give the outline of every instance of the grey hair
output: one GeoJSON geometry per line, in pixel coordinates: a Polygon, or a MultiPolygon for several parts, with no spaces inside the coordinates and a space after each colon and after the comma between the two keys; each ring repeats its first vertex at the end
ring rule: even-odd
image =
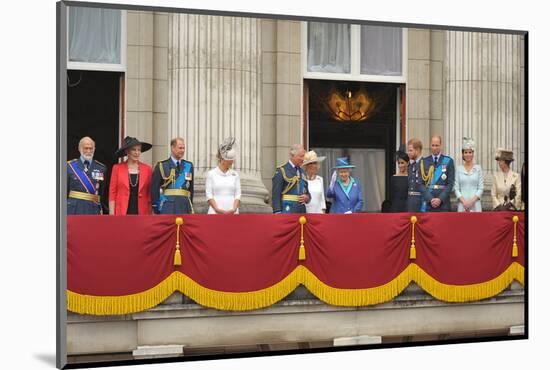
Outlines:
{"type": "Polygon", "coordinates": [[[79,152],[82,146],[85,141],[91,141],[95,149],[95,141],[89,137],[87,136],[80,138],[80,140],[78,146],[79,152]]]}
{"type": "Polygon", "coordinates": [[[290,148],[290,149],[289,153],[291,157],[295,156],[300,150],[304,149],[303,145],[299,144],[293,144],[290,148]]]}

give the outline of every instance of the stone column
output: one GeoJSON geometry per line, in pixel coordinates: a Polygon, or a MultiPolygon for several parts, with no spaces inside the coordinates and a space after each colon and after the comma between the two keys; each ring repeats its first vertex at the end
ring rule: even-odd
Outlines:
{"type": "Polygon", "coordinates": [[[241,212],[267,213],[272,211],[266,201],[268,193],[261,179],[261,152],[260,148],[261,132],[261,27],[260,20],[247,18],[179,14],[169,14],[168,78],[169,99],[168,106],[168,130],[170,137],[182,136],[186,141],[186,158],[195,164],[195,210],[199,213],[206,213],[205,184],[206,172],[217,165],[216,154],[218,145],[226,136],[236,137],[238,156],[233,166],[241,175],[242,197],[241,212]]]}
{"type": "Polygon", "coordinates": [[[490,208],[490,188],[492,184],[492,172],[498,171],[498,165],[494,158],[495,148],[502,147],[514,150],[516,161],[512,163],[512,169],[517,172],[521,167],[522,159],[522,109],[523,101],[521,95],[522,76],[521,69],[521,37],[516,35],[470,32],[446,31],[445,84],[444,137],[445,151],[455,158],[456,163],[461,163],[461,145],[463,136],[473,137],[476,142],[475,162],[481,165],[486,175],[485,192],[482,202],[485,210],[490,208]]]}

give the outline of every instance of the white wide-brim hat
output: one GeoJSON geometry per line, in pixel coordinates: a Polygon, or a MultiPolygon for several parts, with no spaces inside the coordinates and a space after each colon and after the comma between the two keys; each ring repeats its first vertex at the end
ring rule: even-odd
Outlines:
{"type": "Polygon", "coordinates": [[[327,158],[324,156],[317,156],[316,152],[314,151],[308,151],[304,156],[304,161],[301,166],[303,167],[307,165],[308,164],[321,162],[325,160],[327,158]]]}

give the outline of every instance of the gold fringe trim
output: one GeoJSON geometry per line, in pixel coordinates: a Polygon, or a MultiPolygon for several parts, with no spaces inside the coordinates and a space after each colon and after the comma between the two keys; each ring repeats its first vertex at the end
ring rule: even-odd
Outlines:
{"type": "Polygon", "coordinates": [[[182,273],[177,271],[156,286],[143,292],[124,296],[99,296],[83,295],[67,290],[67,310],[81,314],[102,315],[119,315],[143,311],[158,305],[176,291],[180,291],[201,305],[221,310],[243,311],[263,308],[274,304],[290,294],[298,285],[303,284],[313,294],[325,303],[341,306],[366,306],[390,301],[398,295],[413,281],[436,299],[449,302],[461,302],[481,300],[497,295],[515,280],[524,285],[524,267],[515,261],[499,277],[483,283],[468,285],[449,285],[438,282],[417,265],[412,263],[393,280],[381,286],[363,289],[342,289],[330,287],[321,281],[303,265],[297,266],[287,277],[270,287],[256,291],[234,293],[213,290],[203,287],[182,273]]]}
{"type": "Polygon", "coordinates": [[[451,302],[463,302],[483,300],[497,295],[505,289],[515,280],[524,286],[524,267],[514,261],[501,275],[491,280],[482,283],[467,285],[449,285],[438,282],[417,265],[413,264],[415,269],[410,272],[414,275],[411,277],[422,289],[435,298],[442,301],[451,302]]]}
{"type": "Polygon", "coordinates": [[[234,293],[212,290],[202,286],[181,272],[176,271],[156,286],[143,292],[122,296],[101,296],[83,295],[67,290],[67,309],[75,313],[95,315],[116,315],[133,313],[143,311],[158,305],[176,291],[179,291],[203,306],[224,310],[240,311],[258,309],[272,305],[292,292],[300,284],[299,279],[301,275],[299,266],[284,279],[270,287],[258,291],[234,293]]]}
{"type": "Polygon", "coordinates": [[[101,315],[116,315],[133,313],[143,311],[156,306],[170,296],[174,291],[178,290],[178,282],[177,275],[180,272],[173,272],[170,276],[154,287],[143,292],[129,295],[119,296],[103,296],[83,295],[67,290],[67,310],[80,314],[101,315]]]}
{"type": "Polygon", "coordinates": [[[376,304],[389,301],[396,297],[408,286],[411,281],[411,270],[414,269],[414,264],[411,264],[396,277],[391,281],[383,285],[377,287],[361,289],[343,289],[330,287],[318,279],[314,274],[304,267],[304,272],[303,283],[310,292],[327,304],[339,306],[363,306],[376,304]]]}

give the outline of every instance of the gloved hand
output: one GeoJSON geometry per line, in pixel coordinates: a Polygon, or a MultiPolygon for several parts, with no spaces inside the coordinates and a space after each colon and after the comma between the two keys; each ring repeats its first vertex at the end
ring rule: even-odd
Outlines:
{"type": "Polygon", "coordinates": [[[333,171],[331,178],[331,180],[329,186],[331,188],[333,188],[337,179],[337,175],[336,171],[333,171]]]}

